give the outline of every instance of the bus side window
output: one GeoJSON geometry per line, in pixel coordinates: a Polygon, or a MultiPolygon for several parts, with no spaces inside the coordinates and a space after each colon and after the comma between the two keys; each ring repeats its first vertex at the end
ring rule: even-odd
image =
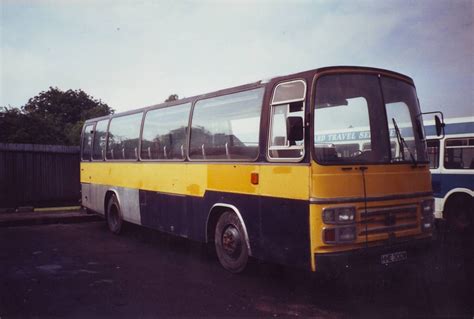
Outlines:
{"type": "Polygon", "coordinates": [[[91,124],[85,126],[83,134],[82,144],[81,159],[85,161],[89,161],[91,159],[92,145],[93,138],[94,132],[94,128],[95,124],[91,124]]]}
{"type": "Polygon", "coordinates": [[[107,151],[106,158],[112,160],[137,160],[137,155],[136,148],[138,148],[139,136],[143,112],[115,117],[111,119],[107,141],[107,151]]]}
{"type": "Polygon", "coordinates": [[[259,88],[252,90],[246,91],[200,100],[195,103],[192,119],[189,150],[189,158],[192,160],[208,160],[229,161],[233,160],[242,161],[251,161],[256,159],[258,155],[261,110],[262,106],[263,92],[263,88],[259,88]]]}
{"type": "Polygon", "coordinates": [[[467,158],[468,162],[470,159],[469,169],[474,169],[474,138],[470,138],[468,144],[471,147],[469,152],[467,152],[467,158]]]}
{"type": "Polygon", "coordinates": [[[184,149],[187,137],[187,128],[191,103],[150,110],[146,113],[143,127],[141,152],[140,157],[144,160],[184,160],[185,156],[184,149]]]}
{"type": "Polygon", "coordinates": [[[304,156],[304,139],[299,141],[292,141],[288,139],[287,132],[288,118],[301,117],[304,124],[304,101],[306,94],[306,83],[302,80],[298,80],[277,84],[272,100],[271,111],[271,115],[268,149],[268,159],[275,161],[300,161],[304,156]]]}
{"type": "Polygon", "coordinates": [[[104,159],[106,144],[106,140],[107,128],[109,120],[108,119],[106,120],[102,120],[97,122],[96,126],[93,140],[92,159],[95,160],[102,160],[104,159]]]}
{"type": "Polygon", "coordinates": [[[470,169],[474,167],[474,139],[463,138],[463,139],[446,139],[445,150],[444,165],[446,169],[470,169]]]}
{"type": "Polygon", "coordinates": [[[430,169],[434,169],[439,167],[439,150],[440,144],[439,140],[428,140],[427,143],[427,148],[428,156],[430,163],[430,169]]]}

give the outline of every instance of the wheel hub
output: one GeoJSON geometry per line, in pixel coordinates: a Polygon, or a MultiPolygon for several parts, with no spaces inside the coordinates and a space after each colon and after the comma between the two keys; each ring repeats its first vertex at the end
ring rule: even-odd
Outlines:
{"type": "Polygon", "coordinates": [[[229,225],[225,230],[222,236],[222,244],[223,248],[227,255],[235,259],[239,257],[241,252],[242,246],[242,242],[241,238],[240,233],[236,227],[232,225],[229,225]]]}

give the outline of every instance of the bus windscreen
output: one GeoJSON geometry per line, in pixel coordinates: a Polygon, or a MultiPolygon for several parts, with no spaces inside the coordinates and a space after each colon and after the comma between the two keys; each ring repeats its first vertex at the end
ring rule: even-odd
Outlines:
{"type": "Polygon", "coordinates": [[[317,79],[314,112],[314,148],[316,161],[322,164],[392,163],[407,162],[411,161],[422,162],[426,161],[426,151],[423,141],[423,131],[416,130],[417,118],[419,108],[414,87],[400,80],[383,77],[379,79],[376,75],[360,74],[330,74],[317,79]],[[394,121],[398,124],[399,136],[397,137],[394,121]],[[403,140],[402,144],[399,137],[403,140]]]}

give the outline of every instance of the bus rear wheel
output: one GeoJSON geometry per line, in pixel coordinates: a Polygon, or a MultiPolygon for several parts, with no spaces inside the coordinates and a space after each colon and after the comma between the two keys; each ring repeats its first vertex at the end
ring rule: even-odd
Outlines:
{"type": "Polygon", "coordinates": [[[235,213],[228,211],[221,215],[216,226],[215,235],[215,243],[216,253],[221,264],[225,269],[233,273],[239,273],[244,270],[248,262],[249,255],[242,224],[235,213]]]}
{"type": "Polygon", "coordinates": [[[122,231],[123,221],[122,214],[118,200],[116,196],[112,195],[109,200],[107,205],[106,218],[107,225],[110,231],[115,234],[118,235],[122,231]]]}
{"type": "Polygon", "coordinates": [[[472,197],[465,195],[461,196],[458,196],[449,202],[447,209],[447,216],[448,228],[453,231],[460,232],[472,229],[473,225],[473,201],[472,197]]]}

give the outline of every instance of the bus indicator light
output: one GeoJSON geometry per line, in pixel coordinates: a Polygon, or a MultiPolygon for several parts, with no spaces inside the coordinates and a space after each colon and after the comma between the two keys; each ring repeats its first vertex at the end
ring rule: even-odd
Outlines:
{"type": "Polygon", "coordinates": [[[356,227],[352,226],[348,226],[350,227],[342,227],[328,228],[324,229],[324,234],[323,239],[326,244],[340,244],[345,243],[352,242],[356,240],[356,227]]]}
{"type": "Polygon", "coordinates": [[[324,232],[324,242],[327,243],[334,243],[336,240],[336,230],[333,228],[329,228],[331,229],[325,229],[324,232]]]}
{"type": "Polygon", "coordinates": [[[432,226],[434,217],[434,199],[427,199],[429,200],[424,200],[421,205],[422,211],[422,221],[421,219],[422,226],[422,230],[426,232],[428,232],[432,230],[432,226]]]}
{"type": "Polygon", "coordinates": [[[258,185],[259,183],[259,174],[256,172],[252,172],[251,175],[251,183],[254,185],[258,185]]]}
{"type": "Polygon", "coordinates": [[[430,199],[428,200],[424,200],[422,203],[423,214],[426,215],[433,214],[434,212],[434,199],[430,199]]]}

